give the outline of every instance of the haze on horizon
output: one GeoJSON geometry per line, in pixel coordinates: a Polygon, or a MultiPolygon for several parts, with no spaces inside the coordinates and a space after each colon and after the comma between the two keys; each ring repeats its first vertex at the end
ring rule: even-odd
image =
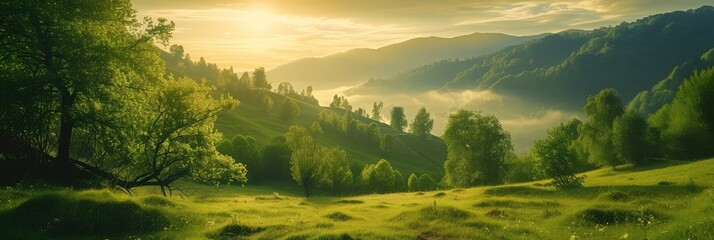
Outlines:
{"type": "Polygon", "coordinates": [[[451,37],[478,32],[490,32],[514,35],[529,35],[573,29],[592,29],[633,20],[653,14],[697,7],[711,2],[707,0],[672,1],[668,0],[631,0],[627,1],[607,0],[567,1],[504,1],[488,0],[476,2],[465,0],[447,0],[443,1],[409,0],[381,1],[377,0],[353,1],[309,0],[300,2],[285,0],[205,0],[201,1],[183,0],[133,0],[139,16],[164,17],[175,22],[177,26],[171,43],[182,45],[195,61],[201,56],[223,68],[233,67],[239,71],[251,70],[257,67],[273,68],[282,64],[305,57],[319,57],[356,48],[376,48],[418,37],[432,36],[451,37]]]}

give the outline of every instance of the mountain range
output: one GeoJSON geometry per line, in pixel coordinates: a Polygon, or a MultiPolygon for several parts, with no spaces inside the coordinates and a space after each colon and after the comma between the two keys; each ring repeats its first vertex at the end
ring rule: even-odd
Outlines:
{"type": "MultiPolygon", "coordinates": [[[[633,99],[637,94],[650,88],[661,80],[667,78],[674,68],[689,62],[691,66],[703,67],[708,64],[694,64],[714,46],[714,8],[709,5],[697,9],[653,15],[630,23],[623,23],[614,27],[605,27],[589,31],[567,31],[545,36],[522,44],[504,48],[494,53],[472,58],[439,61],[396,74],[384,79],[373,79],[346,91],[347,94],[378,94],[400,92],[422,92],[431,90],[448,91],[458,91],[466,89],[489,90],[498,94],[521,98],[540,107],[552,107],[573,110],[581,109],[587,97],[605,88],[615,88],[624,100],[633,99]]],[[[692,72],[682,72],[686,75],[692,72]]]]}
{"type": "Polygon", "coordinates": [[[374,49],[366,48],[353,49],[345,52],[330,55],[323,57],[315,57],[299,59],[271,69],[267,73],[274,82],[290,82],[298,88],[302,88],[311,85],[316,90],[355,85],[370,78],[386,77],[415,67],[444,59],[458,59],[472,57],[490,53],[508,46],[517,45],[548,34],[532,36],[514,36],[497,33],[474,33],[472,34],[450,38],[432,37],[415,38],[402,42],[374,49]]]}

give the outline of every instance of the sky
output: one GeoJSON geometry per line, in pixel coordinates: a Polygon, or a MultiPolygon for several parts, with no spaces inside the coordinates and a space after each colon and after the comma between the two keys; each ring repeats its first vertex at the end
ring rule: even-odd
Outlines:
{"type": "Polygon", "coordinates": [[[653,14],[694,8],[707,4],[712,4],[711,0],[597,0],[575,1],[443,0],[220,0],[132,0],[140,18],[147,16],[155,18],[164,17],[177,23],[171,43],[182,45],[195,61],[201,56],[223,68],[234,67],[237,71],[251,70],[257,67],[273,68],[279,65],[305,57],[319,57],[346,51],[355,48],[376,48],[418,37],[432,36],[451,37],[479,32],[494,32],[515,35],[530,35],[574,29],[589,29],[618,24],[624,21],[631,21],[653,14]]]}

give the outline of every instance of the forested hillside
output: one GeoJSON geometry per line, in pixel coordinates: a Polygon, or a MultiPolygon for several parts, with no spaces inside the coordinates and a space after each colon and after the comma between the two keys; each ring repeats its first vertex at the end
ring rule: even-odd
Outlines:
{"type": "Polygon", "coordinates": [[[574,109],[581,109],[587,97],[604,88],[615,88],[627,101],[640,92],[648,89],[660,80],[666,78],[673,68],[693,59],[697,59],[714,46],[710,40],[714,37],[714,16],[714,8],[709,5],[697,9],[654,15],[629,23],[623,23],[614,27],[605,27],[589,31],[567,31],[537,39],[518,46],[508,47],[491,55],[462,60],[438,62],[395,75],[385,80],[371,80],[347,92],[359,94],[379,92],[420,91],[428,90],[491,89],[500,94],[526,99],[536,105],[574,109]]]}

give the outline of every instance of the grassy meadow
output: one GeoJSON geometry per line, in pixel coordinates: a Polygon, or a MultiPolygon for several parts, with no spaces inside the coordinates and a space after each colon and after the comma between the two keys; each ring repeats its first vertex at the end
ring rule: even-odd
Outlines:
{"type": "Polygon", "coordinates": [[[0,190],[0,238],[59,239],[325,239],[646,239],[714,239],[714,159],[679,165],[674,163],[645,168],[622,166],[615,170],[608,168],[587,172],[583,188],[556,192],[543,181],[492,187],[341,197],[331,196],[301,197],[301,190],[292,185],[261,185],[213,187],[191,182],[181,182],[177,184],[184,192],[165,199],[156,189],[142,188],[133,196],[109,190],[76,191],[67,189],[47,190],[33,190],[34,186],[21,186],[0,190]]]}

